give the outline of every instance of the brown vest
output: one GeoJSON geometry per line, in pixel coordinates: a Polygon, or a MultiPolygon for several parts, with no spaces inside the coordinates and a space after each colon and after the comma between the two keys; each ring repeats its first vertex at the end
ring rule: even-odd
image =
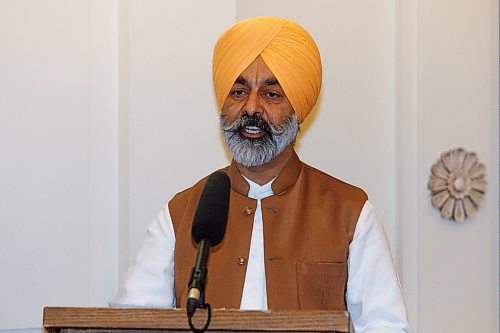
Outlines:
{"type": "MultiPolygon", "coordinates": [[[[338,180],[301,162],[295,152],[272,185],[274,195],[261,200],[264,231],[264,255],[268,308],[279,310],[289,309],[316,310],[346,310],[344,298],[347,280],[347,268],[348,250],[359,215],[367,197],[362,190],[338,180]]],[[[257,200],[248,198],[249,185],[240,174],[234,163],[225,169],[231,180],[230,206],[226,231],[223,242],[212,249],[209,259],[205,296],[213,308],[239,308],[247,266],[239,257],[248,258],[252,228],[257,200]]],[[[173,223],[176,237],[174,264],[176,298],[178,307],[185,307],[188,281],[198,246],[191,240],[191,228],[194,215],[206,178],[204,178],[192,187],[176,195],[168,204],[173,223]]]]}

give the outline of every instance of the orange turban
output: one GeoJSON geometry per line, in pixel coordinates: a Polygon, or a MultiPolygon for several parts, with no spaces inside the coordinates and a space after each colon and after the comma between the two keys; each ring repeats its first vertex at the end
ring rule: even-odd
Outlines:
{"type": "Polygon", "coordinates": [[[301,124],[315,105],[321,89],[322,77],[322,67],[319,51],[314,41],[307,31],[291,20],[273,17],[258,17],[239,22],[227,30],[218,40],[214,48],[213,63],[213,79],[217,103],[220,111],[223,106],[232,86],[239,75],[260,55],[279,82],[295,111],[298,120],[301,124]]]}

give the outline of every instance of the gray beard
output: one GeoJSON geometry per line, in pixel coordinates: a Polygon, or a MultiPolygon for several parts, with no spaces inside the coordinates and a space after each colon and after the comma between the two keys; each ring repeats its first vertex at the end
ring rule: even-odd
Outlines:
{"type": "Polygon", "coordinates": [[[285,119],[280,125],[274,126],[260,118],[244,115],[230,124],[226,120],[223,113],[220,118],[220,126],[228,149],[236,162],[246,167],[252,167],[264,165],[269,162],[282,152],[288,145],[294,142],[299,130],[299,125],[295,113],[285,119]],[[249,124],[257,126],[267,133],[262,138],[256,139],[247,138],[242,135],[241,131],[244,127],[249,124]]]}

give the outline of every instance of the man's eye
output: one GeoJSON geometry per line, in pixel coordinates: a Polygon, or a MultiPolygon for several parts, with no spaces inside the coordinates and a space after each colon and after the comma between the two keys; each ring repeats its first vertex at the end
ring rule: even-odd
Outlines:
{"type": "Polygon", "coordinates": [[[231,95],[236,98],[240,98],[245,96],[246,94],[247,93],[243,90],[240,90],[239,89],[231,91],[231,95]]]}
{"type": "Polygon", "coordinates": [[[267,92],[265,95],[270,99],[274,99],[272,100],[279,98],[280,96],[280,94],[270,91],[272,92],[267,92]]]}

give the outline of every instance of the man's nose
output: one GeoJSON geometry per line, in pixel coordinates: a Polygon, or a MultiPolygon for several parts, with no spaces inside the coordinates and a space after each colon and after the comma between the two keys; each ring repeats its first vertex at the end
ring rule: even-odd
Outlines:
{"type": "Polygon", "coordinates": [[[246,105],[245,109],[246,113],[250,116],[252,116],[255,114],[259,114],[262,112],[261,103],[258,93],[252,91],[249,95],[246,105]]]}

